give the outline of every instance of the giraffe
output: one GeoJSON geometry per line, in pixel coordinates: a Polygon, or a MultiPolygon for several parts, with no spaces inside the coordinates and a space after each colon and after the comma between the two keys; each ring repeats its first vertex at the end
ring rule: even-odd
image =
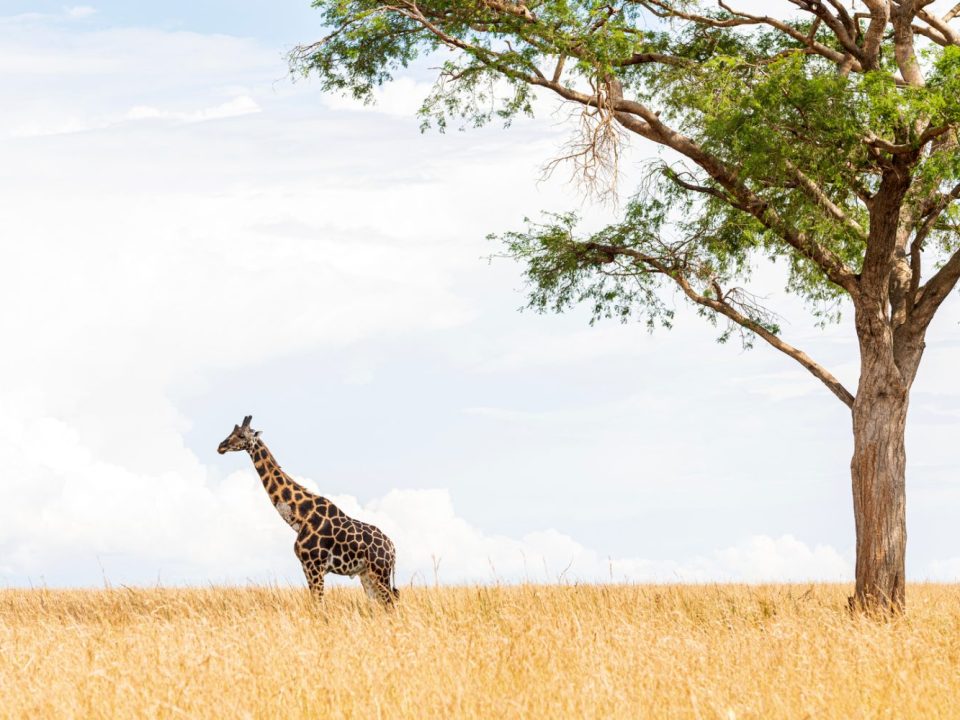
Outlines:
{"type": "Polygon", "coordinates": [[[272,503],[283,519],[297,534],[294,550],[301,563],[311,592],[318,599],[322,598],[325,573],[359,577],[367,597],[391,607],[400,595],[394,584],[395,547],[392,541],[377,527],[350,517],[327,499],[310,492],[284,472],[260,437],[261,432],[250,428],[251,416],[247,416],[218,447],[218,453],[245,450],[250,456],[272,503]]]}

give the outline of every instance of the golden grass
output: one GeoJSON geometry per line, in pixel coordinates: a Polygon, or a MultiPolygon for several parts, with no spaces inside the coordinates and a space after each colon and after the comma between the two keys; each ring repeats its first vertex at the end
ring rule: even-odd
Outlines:
{"type": "Polygon", "coordinates": [[[845,586],[531,586],[403,589],[401,607],[390,613],[368,605],[358,589],[331,589],[321,606],[312,605],[304,589],[159,589],[86,591],[0,590],[0,718],[119,718],[174,717],[463,718],[960,718],[960,587],[914,584],[909,591],[907,616],[886,622],[851,617],[846,611],[845,586]]]}

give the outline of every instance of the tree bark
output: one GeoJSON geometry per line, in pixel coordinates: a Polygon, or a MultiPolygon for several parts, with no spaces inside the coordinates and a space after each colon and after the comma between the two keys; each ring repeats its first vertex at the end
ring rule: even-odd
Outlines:
{"type": "Polygon", "coordinates": [[[890,613],[901,612],[905,606],[905,561],[906,539],[905,506],[905,428],[909,397],[909,386],[882,350],[873,348],[870,357],[863,357],[860,383],[853,407],[854,450],[851,467],[856,533],[856,589],[850,603],[852,609],[890,613]]]}

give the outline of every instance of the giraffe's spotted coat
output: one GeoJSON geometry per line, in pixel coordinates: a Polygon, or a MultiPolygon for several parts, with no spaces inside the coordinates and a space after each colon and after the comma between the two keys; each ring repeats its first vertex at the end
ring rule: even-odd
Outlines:
{"type": "Polygon", "coordinates": [[[377,527],[350,517],[327,499],[312,493],[296,482],[282,470],[257,432],[249,428],[249,416],[219,445],[218,452],[246,450],[251,457],[272,503],[285,522],[298,532],[294,550],[302,565],[309,587],[318,598],[322,596],[325,574],[330,573],[359,577],[368,596],[386,605],[392,605],[398,596],[393,580],[396,554],[392,541],[377,527]]]}

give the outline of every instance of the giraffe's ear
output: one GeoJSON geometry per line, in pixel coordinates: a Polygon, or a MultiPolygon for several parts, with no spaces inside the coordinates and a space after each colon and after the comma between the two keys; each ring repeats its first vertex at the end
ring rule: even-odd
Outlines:
{"type": "Polygon", "coordinates": [[[240,427],[239,426],[235,424],[234,428],[234,432],[238,432],[240,429],[240,427]]]}
{"type": "Polygon", "coordinates": [[[255,431],[254,433],[254,437],[258,437],[261,435],[262,431],[255,431]]]}

